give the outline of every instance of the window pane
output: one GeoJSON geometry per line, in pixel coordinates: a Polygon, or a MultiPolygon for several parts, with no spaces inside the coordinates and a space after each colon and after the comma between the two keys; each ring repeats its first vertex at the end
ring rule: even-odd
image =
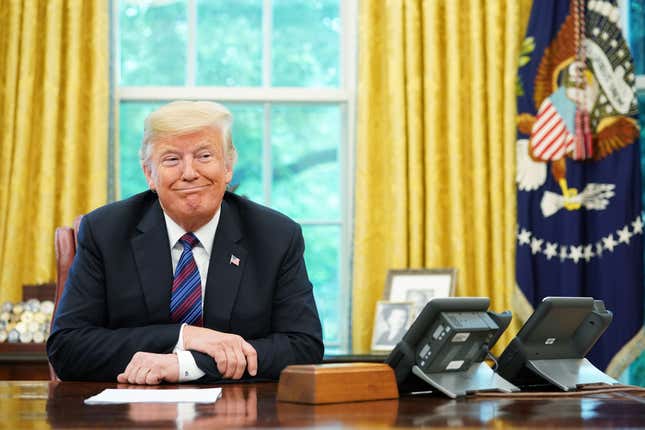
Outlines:
{"type": "Polygon", "coordinates": [[[645,74],[645,2],[641,1],[631,0],[629,3],[629,25],[630,39],[629,43],[634,59],[635,73],[638,75],[645,74]]]}
{"type": "MultiPolygon", "coordinates": [[[[323,332],[325,345],[339,345],[340,340],[339,336],[340,309],[340,291],[338,275],[340,236],[340,226],[311,226],[303,225],[303,234],[305,241],[305,259],[309,277],[314,287],[314,293],[318,310],[323,326],[323,332]]],[[[334,351],[326,346],[326,354],[334,351]]]]}
{"type": "MultiPolygon", "coordinates": [[[[645,128],[644,130],[645,122],[645,88],[637,91],[636,95],[637,95],[639,110],[639,120],[641,129],[640,130],[640,143],[645,142],[645,128]]],[[[645,151],[641,151],[641,157],[645,156],[645,151]]]]}
{"type": "MultiPolygon", "coordinates": [[[[629,383],[638,386],[645,386],[645,351],[629,366],[629,383]]],[[[639,106],[640,138],[640,143],[645,142],[645,90],[639,90],[637,94],[639,106]]],[[[641,151],[641,175],[643,176],[642,183],[645,184],[645,151],[641,151]]],[[[642,199],[645,203],[645,186],[642,190],[642,199]]],[[[642,59],[644,51],[641,51],[641,64],[643,64],[642,59]]],[[[639,55],[635,55],[637,65],[639,55]]],[[[640,41],[644,41],[642,37],[640,41]]],[[[633,5],[636,2],[632,2],[633,5]]]]}
{"type": "Polygon", "coordinates": [[[642,182],[644,185],[641,191],[642,193],[642,199],[645,203],[645,151],[642,150],[645,137],[645,90],[637,90],[637,96],[639,108],[639,116],[641,151],[640,155],[641,157],[641,173],[643,178],[642,182]]]}
{"type": "Polygon", "coordinates": [[[163,2],[122,0],[119,3],[119,37],[121,58],[120,65],[120,84],[127,86],[181,85],[185,84],[187,23],[186,18],[186,0],[180,1],[167,0],[163,2]]]}
{"type": "Polygon", "coordinates": [[[125,198],[148,189],[144,174],[140,166],[138,153],[143,136],[144,121],[147,115],[166,102],[121,102],[119,115],[120,123],[119,135],[120,179],[120,194],[121,198],[125,198]]]}
{"type": "Polygon", "coordinates": [[[262,0],[233,0],[205,1],[198,1],[197,14],[198,18],[197,33],[197,85],[234,86],[258,86],[262,84],[262,0]]]}
{"type": "Polygon", "coordinates": [[[262,146],[264,123],[263,106],[259,104],[227,104],[234,117],[233,134],[233,141],[238,153],[238,160],[234,170],[234,174],[231,185],[237,187],[235,192],[259,203],[263,203],[262,168],[262,146]]]}
{"type": "Polygon", "coordinates": [[[339,0],[273,0],[272,67],[272,86],[314,87],[339,87],[340,28],[339,9],[339,0]]]}
{"type": "Polygon", "coordinates": [[[272,106],[271,117],[271,136],[273,169],[272,206],[293,218],[301,220],[340,220],[340,188],[338,152],[340,144],[341,128],[341,110],[339,105],[310,105],[285,104],[272,106]]]}

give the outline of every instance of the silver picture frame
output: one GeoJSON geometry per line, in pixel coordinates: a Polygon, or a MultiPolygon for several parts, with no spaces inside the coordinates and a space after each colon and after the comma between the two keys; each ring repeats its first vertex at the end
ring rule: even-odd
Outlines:
{"type": "Polygon", "coordinates": [[[388,272],[384,294],[384,299],[393,302],[413,302],[413,316],[416,316],[423,308],[431,298],[440,297],[450,297],[454,296],[457,282],[457,269],[453,268],[438,268],[434,269],[393,269],[388,272]]]}
{"type": "Polygon", "coordinates": [[[371,348],[372,352],[390,352],[396,345],[407,331],[413,321],[414,315],[414,304],[411,302],[398,302],[383,300],[379,300],[376,304],[372,337],[371,348]]]}

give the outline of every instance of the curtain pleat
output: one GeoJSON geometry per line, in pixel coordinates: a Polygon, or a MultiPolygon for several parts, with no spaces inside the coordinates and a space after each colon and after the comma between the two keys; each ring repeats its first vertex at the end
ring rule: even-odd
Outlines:
{"type": "Polygon", "coordinates": [[[52,281],[55,277],[55,262],[53,237],[56,226],[70,224],[76,215],[84,213],[106,202],[107,196],[108,114],[109,102],[109,2],[105,0],[91,1],[73,0],[31,1],[7,0],[0,9],[0,107],[0,150],[3,155],[0,165],[0,300],[20,300],[22,285],[52,281]]]}
{"type": "MultiPolygon", "coordinates": [[[[360,6],[357,148],[353,291],[353,350],[358,353],[369,350],[376,301],[382,298],[388,269],[453,267],[458,269],[457,296],[489,296],[493,310],[511,309],[511,296],[514,284],[515,189],[514,185],[515,153],[515,80],[519,48],[530,10],[530,0],[431,0],[421,1],[389,0],[362,0],[360,6]]],[[[512,330],[506,334],[502,344],[511,339],[512,330]]]]}

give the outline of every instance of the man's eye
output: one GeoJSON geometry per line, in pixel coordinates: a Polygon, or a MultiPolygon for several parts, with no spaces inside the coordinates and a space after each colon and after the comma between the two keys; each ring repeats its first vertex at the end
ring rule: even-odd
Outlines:
{"type": "Polygon", "coordinates": [[[179,158],[177,157],[167,157],[163,159],[162,160],[162,165],[166,166],[168,167],[177,165],[179,162],[179,158]]]}
{"type": "Polygon", "coordinates": [[[200,154],[198,158],[201,160],[210,160],[212,158],[212,154],[207,152],[208,153],[204,153],[200,154]]]}

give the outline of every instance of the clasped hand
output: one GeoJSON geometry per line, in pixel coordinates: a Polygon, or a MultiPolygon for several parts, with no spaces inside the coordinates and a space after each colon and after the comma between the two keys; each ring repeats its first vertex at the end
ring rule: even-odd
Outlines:
{"type": "MultiPolygon", "coordinates": [[[[183,331],[184,349],[197,351],[207,354],[215,360],[218,370],[224,379],[241,379],[246,369],[252,377],[257,374],[257,353],[253,347],[240,336],[216,331],[210,329],[186,325],[183,331]]],[[[123,372],[117,376],[117,381],[121,383],[155,385],[163,381],[174,383],[179,382],[179,368],[177,356],[173,354],[161,354],[146,352],[136,352],[123,372]]]]}
{"type": "Polygon", "coordinates": [[[178,382],[179,378],[179,368],[177,356],[174,354],[160,354],[140,351],[135,353],[128,364],[125,370],[117,376],[117,382],[122,383],[153,385],[159,384],[163,381],[170,382],[178,382]]]}
{"type": "Polygon", "coordinates": [[[184,349],[198,351],[209,355],[215,360],[217,367],[223,378],[230,379],[241,379],[246,369],[251,376],[257,375],[257,353],[255,349],[239,335],[229,334],[206,328],[187,325],[184,328],[183,335],[184,349]]]}

